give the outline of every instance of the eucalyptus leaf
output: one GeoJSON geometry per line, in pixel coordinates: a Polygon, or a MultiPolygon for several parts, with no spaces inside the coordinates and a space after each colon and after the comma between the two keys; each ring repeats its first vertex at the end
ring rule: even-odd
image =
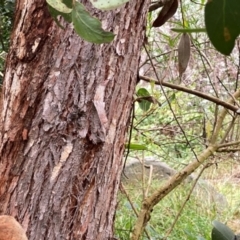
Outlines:
{"type": "Polygon", "coordinates": [[[57,18],[59,15],[63,17],[67,22],[71,23],[72,21],[72,17],[71,13],[63,13],[58,11],[54,8],[49,5],[48,4],[48,8],[51,15],[59,27],[63,28],[63,26],[62,26],[57,18]]]}
{"type": "Polygon", "coordinates": [[[112,10],[120,7],[124,4],[130,0],[90,0],[90,1],[93,5],[96,8],[102,10],[112,10]]]}
{"type": "Polygon", "coordinates": [[[212,240],[233,240],[235,239],[235,235],[229,227],[222,223],[218,221],[214,220],[213,223],[214,228],[212,230],[212,240]]]}
{"type": "Polygon", "coordinates": [[[141,144],[129,143],[131,144],[125,144],[125,148],[133,150],[147,150],[147,147],[141,144]]]}
{"type": "Polygon", "coordinates": [[[93,17],[87,12],[82,4],[78,2],[75,2],[75,5],[72,12],[72,19],[75,30],[79,36],[80,36],[85,40],[90,42],[99,44],[104,43],[108,43],[112,41],[114,37],[114,34],[110,32],[104,31],[101,26],[101,23],[97,18],[93,17]]]}
{"type": "Polygon", "coordinates": [[[178,47],[178,55],[179,75],[181,79],[182,74],[185,72],[189,62],[191,50],[191,43],[189,35],[187,33],[183,33],[180,40],[178,47]]]}
{"type": "Polygon", "coordinates": [[[187,28],[171,28],[172,31],[180,33],[195,33],[202,32],[206,32],[206,29],[204,28],[197,28],[193,29],[187,28]]]}
{"type": "Polygon", "coordinates": [[[137,94],[139,97],[143,97],[150,96],[150,94],[146,88],[139,88],[137,92],[137,94]]]}
{"type": "Polygon", "coordinates": [[[149,110],[151,106],[151,102],[150,102],[146,100],[140,100],[139,103],[140,108],[144,111],[145,111],[145,112],[149,110]]]}
{"type": "Polygon", "coordinates": [[[69,13],[73,10],[72,9],[68,7],[68,6],[63,3],[63,1],[59,0],[46,0],[49,5],[53,8],[62,13],[69,13]]]}
{"type": "Polygon", "coordinates": [[[170,1],[166,1],[159,13],[157,18],[154,21],[152,25],[154,27],[159,27],[166,23],[176,12],[178,8],[179,2],[178,0],[168,0],[170,1]]]}
{"type": "Polygon", "coordinates": [[[73,6],[72,2],[74,1],[70,0],[62,0],[62,1],[67,7],[72,8],[72,4],[73,6]]]}
{"type": "Polygon", "coordinates": [[[147,89],[143,88],[139,88],[141,89],[138,89],[137,94],[138,97],[139,95],[140,99],[138,101],[140,108],[144,111],[148,111],[150,109],[152,101],[152,98],[145,98],[147,97],[151,97],[149,91],[148,93],[147,89]]]}
{"type": "Polygon", "coordinates": [[[240,26],[239,22],[240,18],[240,4],[239,0],[211,0],[206,3],[205,8],[205,22],[207,33],[211,42],[218,51],[226,55],[230,55],[234,47],[236,38],[237,38],[240,32],[240,26]]]}

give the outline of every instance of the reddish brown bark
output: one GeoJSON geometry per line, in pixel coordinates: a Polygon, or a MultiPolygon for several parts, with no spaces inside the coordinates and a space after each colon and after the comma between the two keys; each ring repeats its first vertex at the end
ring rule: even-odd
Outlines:
{"type": "Polygon", "coordinates": [[[116,11],[102,12],[92,9],[89,3],[82,1],[94,15],[101,19],[105,29],[113,30],[116,35],[115,40],[110,44],[95,45],[84,41],[74,33],[71,24],[63,30],[54,23],[49,15],[44,0],[17,0],[16,17],[11,46],[7,60],[3,93],[3,107],[1,119],[0,152],[0,214],[7,214],[16,217],[26,230],[29,239],[110,239],[113,235],[113,223],[116,206],[116,198],[121,171],[121,160],[123,153],[126,133],[136,81],[136,77],[141,45],[143,41],[145,21],[149,1],[136,0],[132,1],[116,11]]]}

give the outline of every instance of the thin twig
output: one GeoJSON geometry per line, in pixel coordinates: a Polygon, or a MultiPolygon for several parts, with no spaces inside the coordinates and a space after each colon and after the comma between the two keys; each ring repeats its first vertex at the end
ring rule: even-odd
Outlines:
{"type": "Polygon", "coordinates": [[[150,60],[150,55],[145,45],[143,45],[146,52],[149,58],[155,74],[162,91],[165,98],[167,102],[171,112],[172,112],[172,114],[177,124],[182,132],[185,139],[192,152],[197,160],[198,160],[197,155],[194,150],[189,140],[188,139],[188,138],[177,117],[172,107],[171,102],[170,102],[164,89],[162,84],[163,80],[159,80],[161,79],[159,78],[156,70],[151,59],[150,60]]]}
{"type": "MultiPolygon", "coordinates": [[[[120,186],[120,190],[124,193],[127,198],[127,199],[129,202],[131,206],[131,207],[133,210],[136,216],[138,217],[138,213],[135,207],[134,206],[133,201],[132,203],[131,199],[124,186],[121,181],[120,186]]],[[[151,238],[149,234],[146,229],[144,229],[145,235],[146,233],[147,238],[151,240],[151,238]]]]}
{"type": "Polygon", "coordinates": [[[222,148],[231,146],[240,144],[240,139],[239,141],[231,142],[227,143],[219,144],[219,148],[222,148]]]}
{"type": "Polygon", "coordinates": [[[237,117],[237,115],[235,115],[232,120],[230,124],[225,132],[224,136],[222,138],[220,143],[222,143],[220,144],[224,143],[226,139],[234,125],[234,123],[237,117]]]}
{"type": "Polygon", "coordinates": [[[204,170],[208,167],[209,167],[209,164],[205,164],[207,165],[204,165],[197,177],[194,181],[192,186],[185,200],[182,205],[173,222],[165,237],[164,236],[163,240],[166,240],[171,233],[175,226],[175,225],[177,222],[182,213],[184,208],[189,200],[192,193],[198,181],[204,170]]]}
{"type": "MultiPolygon", "coordinates": [[[[199,91],[193,90],[183,86],[169,83],[161,81],[161,85],[167,87],[191,94],[207,100],[217,104],[218,105],[222,106],[225,108],[230,110],[234,112],[236,112],[240,109],[232,104],[231,104],[220,99],[206,94],[199,91]]],[[[158,81],[155,79],[140,75],[139,77],[143,80],[148,82],[152,82],[155,84],[160,85],[158,81]]]]}

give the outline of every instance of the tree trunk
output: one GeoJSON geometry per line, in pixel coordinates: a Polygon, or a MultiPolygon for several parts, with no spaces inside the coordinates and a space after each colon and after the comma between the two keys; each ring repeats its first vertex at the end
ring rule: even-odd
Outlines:
{"type": "Polygon", "coordinates": [[[84,41],[76,35],[71,25],[67,25],[64,30],[56,25],[49,14],[44,0],[17,0],[16,5],[15,22],[11,40],[11,45],[6,63],[1,121],[0,150],[0,214],[6,214],[14,216],[23,226],[26,231],[29,239],[57,239],[111,239],[113,235],[113,223],[116,207],[116,199],[122,167],[122,158],[136,80],[140,51],[144,36],[146,17],[149,1],[132,0],[123,7],[115,11],[103,12],[92,9],[90,4],[86,0],[82,1],[90,12],[101,20],[105,29],[113,31],[116,35],[114,41],[110,44],[95,45],[84,41]]]}

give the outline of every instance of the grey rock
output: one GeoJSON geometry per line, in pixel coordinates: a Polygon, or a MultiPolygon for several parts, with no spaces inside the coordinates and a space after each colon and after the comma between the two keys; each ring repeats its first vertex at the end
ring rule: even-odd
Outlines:
{"type": "MultiPolygon", "coordinates": [[[[226,197],[217,191],[212,184],[211,184],[206,180],[200,179],[196,185],[193,194],[206,203],[210,205],[215,204],[218,212],[220,212],[225,209],[228,205],[226,197]]],[[[163,181],[168,179],[172,176],[178,172],[167,164],[158,160],[154,160],[152,157],[144,159],[144,171],[146,179],[147,180],[151,171],[149,170],[152,169],[152,180],[158,180],[163,181]]],[[[134,184],[138,184],[142,179],[142,172],[143,168],[142,164],[138,159],[134,158],[130,158],[127,162],[124,170],[121,179],[125,184],[129,183],[134,184]]],[[[191,174],[185,182],[185,184],[192,183],[196,178],[195,174],[191,174]]]]}

